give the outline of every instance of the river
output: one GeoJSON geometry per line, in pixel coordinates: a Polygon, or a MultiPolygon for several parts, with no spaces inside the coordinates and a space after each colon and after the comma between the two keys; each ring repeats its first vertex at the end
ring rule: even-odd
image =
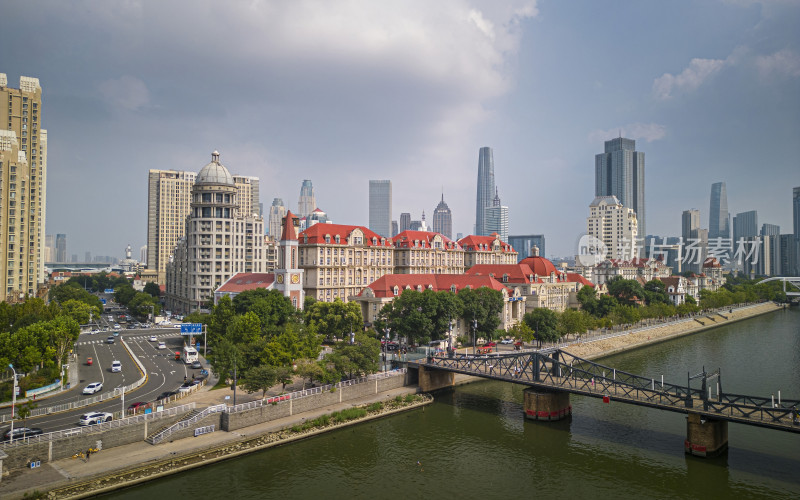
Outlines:
{"type": "MultiPolygon", "coordinates": [[[[496,498],[721,498],[797,498],[800,494],[800,434],[729,423],[729,452],[717,458],[707,459],[684,455],[685,415],[572,395],[573,417],[555,424],[523,420],[522,386],[485,380],[437,394],[435,403],[419,410],[360,425],[154,481],[108,495],[112,498],[153,500],[174,493],[183,498],[280,499],[443,498],[475,499],[496,498]]],[[[768,396],[780,390],[783,398],[800,400],[800,310],[794,308],[607,358],[599,362],[618,369],[684,385],[688,373],[721,369],[723,392],[768,396]]]]}

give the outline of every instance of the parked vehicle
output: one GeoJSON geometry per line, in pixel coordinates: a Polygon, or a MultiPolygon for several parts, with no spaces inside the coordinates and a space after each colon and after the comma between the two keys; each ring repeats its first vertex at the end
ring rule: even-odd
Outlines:
{"type": "Polygon", "coordinates": [[[191,368],[194,369],[202,369],[202,365],[200,361],[198,360],[195,361],[191,363],[191,368]]]}
{"type": "Polygon", "coordinates": [[[175,391],[165,391],[158,396],[157,399],[158,400],[166,399],[176,395],[178,393],[175,391]]]}
{"type": "Polygon", "coordinates": [[[157,348],[160,349],[166,349],[166,343],[163,341],[159,341],[158,344],[157,348]]]}
{"type": "Polygon", "coordinates": [[[514,340],[509,338],[508,338],[501,340],[500,344],[513,344],[514,342],[514,340]]]}
{"type": "Polygon", "coordinates": [[[103,412],[91,412],[82,415],[79,420],[78,424],[83,426],[87,425],[91,425],[110,421],[113,419],[113,415],[111,413],[103,412]]]}
{"type": "Polygon", "coordinates": [[[129,405],[127,409],[129,412],[133,411],[137,411],[147,406],[150,403],[144,402],[135,402],[130,405],[129,405]]]}

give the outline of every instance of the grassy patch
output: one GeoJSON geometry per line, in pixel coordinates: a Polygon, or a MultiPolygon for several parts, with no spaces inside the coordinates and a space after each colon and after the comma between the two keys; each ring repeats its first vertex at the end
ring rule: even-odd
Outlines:
{"type": "Polygon", "coordinates": [[[229,388],[229,386],[224,380],[220,380],[210,389],[212,390],[216,390],[220,389],[229,388]]]}

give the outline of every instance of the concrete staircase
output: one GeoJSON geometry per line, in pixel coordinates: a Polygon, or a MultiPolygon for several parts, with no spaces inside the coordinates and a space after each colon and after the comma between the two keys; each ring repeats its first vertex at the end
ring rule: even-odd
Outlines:
{"type": "Polygon", "coordinates": [[[202,409],[194,409],[188,414],[172,425],[163,427],[157,431],[151,434],[146,438],[146,442],[155,445],[167,439],[175,432],[189,427],[211,414],[224,411],[228,407],[224,404],[220,404],[202,409]]]}
{"type": "Polygon", "coordinates": [[[194,409],[188,413],[176,423],[168,426],[164,426],[152,433],[146,438],[146,442],[152,444],[156,444],[154,441],[156,437],[163,432],[177,425],[178,423],[190,420],[204,411],[199,409],[198,409],[194,409]]]}

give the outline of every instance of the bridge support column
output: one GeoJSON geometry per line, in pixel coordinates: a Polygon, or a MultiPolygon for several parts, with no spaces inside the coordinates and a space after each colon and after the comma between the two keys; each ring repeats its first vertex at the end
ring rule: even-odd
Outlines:
{"type": "Polygon", "coordinates": [[[428,392],[444,388],[455,386],[455,373],[442,370],[431,369],[424,366],[419,366],[418,373],[418,381],[419,387],[422,392],[428,392]]]}
{"type": "Polygon", "coordinates": [[[684,444],[685,452],[694,455],[705,457],[712,457],[720,454],[726,451],[728,446],[728,422],[721,420],[713,420],[696,413],[689,413],[687,417],[687,437],[684,444]]]}
{"type": "Polygon", "coordinates": [[[567,392],[544,391],[540,389],[527,388],[523,391],[524,397],[524,409],[526,418],[537,420],[558,421],[571,415],[571,409],[569,393],[567,392]]]}

